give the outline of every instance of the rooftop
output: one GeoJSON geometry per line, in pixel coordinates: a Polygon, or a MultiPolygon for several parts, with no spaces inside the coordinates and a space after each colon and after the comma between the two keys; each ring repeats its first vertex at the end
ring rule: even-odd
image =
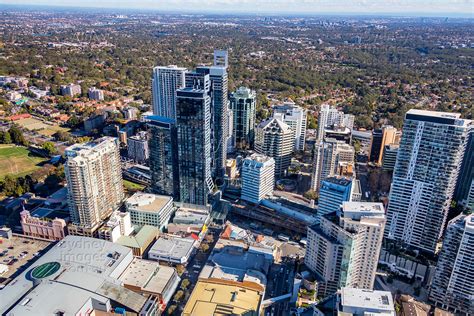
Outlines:
{"type": "Polygon", "coordinates": [[[95,299],[101,302],[110,299],[120,303],[138,312],[147,299],[121,286],[117,279],[124,270],[133,259],[132,251],[125,247],[103,240],[92,238],[76,236],[67,236],[59,242],[22,273],[6,286],[2,291],[0,303],[0,313],[4,313],[9,310],[16,315],[52,315],[58,310],[64,310],[66,314],[75,314],[91,299],[95,299]]]}
{"type": "Polygon", "coordinates": [[[382,291],[375,291],[362,289],[348,288],[342,288],[341,293],[341,304],[343,308],[348,307],[354,307],[363,308],[369,310],[375,310],[390,312],[394,312],[394,305],[392,296],[390,292],[382,291]]]}
{"type": "Polygon", "coordinates": [[[190,239],[173,236],[167,236],[165,237],[161,237],[154,243],[149,252],[161,257],[182,258],[188,256],[194,246],[194,240],[190,239]]]}
{"type": "Polygon", "coordinates": [[[117,244],[128,247],[133,248],[138,248],[142,249],[147,247],[147,243],[153,238],[159,235],[159,229],[156,227],[148,225],[144,225],[136,235],[130,236],[122,236],[117,240],[117,244]]]}
{"type": "Polygon", "coordinates": [[[173,197],[162,195],[149,194],[151,193],[136,192],[130,197],[126,201],[127,209],[131,208],[146,212],[158,213],[169,203],[173,201],[173,197]]]}
{"type": "Polygon", "coordinates": [[[174,268],[165,266],[160,266],[156,261],[152,261],[135,258],[125,271],[119,278],[124,284],[140,288],[143,291],[162,294],[175,273],[176,273],[174,268]]]}
{"type": "Polygon", "coordinates": [[[200,315],[210,315],[227,314],[253,316],[259,315],[260,305],[263,293],[263,289],[258,285],[252,282],[238,282],[226,280],[210,279],[198,281],[182,313],[183,316],[200,315]]]}
{"type": "Polygon", "coordinates": [[[335,184],[343,186],[348,186],[352,184],[352,180],[348,178],[344,177],[336,176],[332,176],[334,177],[330,177],[323,180],[323,182],[326,182],[335,184]]]}
{"type": "Polygon", "coordinates": [[[345,214],[354,213],[358,213],[372,215],[377,215],[384,214],[385,212],[384,208],[382,203],[372,202],[343,202],[342,209],[344,213],[345,214]]]}

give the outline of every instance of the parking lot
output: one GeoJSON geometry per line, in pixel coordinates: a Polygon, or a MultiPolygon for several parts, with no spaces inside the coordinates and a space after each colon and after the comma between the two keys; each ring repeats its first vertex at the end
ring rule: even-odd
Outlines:
{"type": "Polygon", "coordinates": [[[38,257],[42,250],[51,244],[50,242],[46,241],[35,240],[22,237],[14,236],[10,239],[0,238],[0,263],[4,264],[8,266],[8,272],[7,272],[0,276],[0,285],[6,284],[18,274],[28,267],[31,262],[33,262],[36,257],[38,257]]]}

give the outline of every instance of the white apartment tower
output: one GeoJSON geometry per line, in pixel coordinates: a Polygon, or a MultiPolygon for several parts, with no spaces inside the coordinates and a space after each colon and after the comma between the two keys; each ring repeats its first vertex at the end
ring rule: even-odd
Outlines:
{"type": "Polygon", "coordinates": [[[437,306],[448,310],[456,315],[474,315],[474,279],[472,273],[474,269],[474,214],[469,215],[460,215],[449,222],[433,280],[431,287],[430,298],[437,306]]]}
{"type": "Polygon", "coordinates": [[[417,110],[413,109],[406,113],[401,142],[398,150],[389,200],[387,215],[387,228],[384,235],[388,239],[401,241],[410,246],[432,253],[436,252],[438,242],[443,234],[443,230],[458,176],[461,164],[467,143],[469,131],[472,127],[472,121],[461,119],[459,114],[417,110]]]}
{"type": "Polygon", "coordinates": [[[298,151],[303,151],[305,147],[305,142],[307,122],[307,113],[305,109],[296,105],[296,104],[292,102],[288,102],[281,105],[277,105],[273,107],[273,117],[279,119],[285,123],[293,130],[295,139],[294,148],[298,151]]]}
{"type": "Polygon", "coordinates": [[[308,244],[306,249],[305,264],[322,279],[318,287],[318,296],[327,296],[332,294],[342,287],[347,287],[371,290],[373,288],[386,220],[382,203],[356,202],[343,202],[340,212],[328,213],[321,217],[321,223],[308,227],[308,244]]]}
{"type": "Polygon", "coordinates": [[[67,148],[66,151],[67,161],[65,167],[65,172],[68,185],[68,199],[72,223],[92,229],[96,227],[115,210],[119,208],[124,196],[118,142],[116,138],[108,137],[104,137],[85,144],[76,144],[67,148]]]}
{"type": "Polygon", "coordinates": [[[275,176],[283,176],[286,172],[290,164],[294,145],[294,133],[289,126],[280,120],[275,118],[271,118],[260,123],[257,127],[255,133],[255,152],[271,157],[275,160],[275,176]]]}
{"type": "Polygon", "coordinates": [[[344,112],[340,111],[334,107],[333,107],[328,104],[322,104],[321,107],[318,120],[318,140],[323,140],[324,136],[324,132],[325,128],[333,125],[342,126],[346,127],[352,130],[354,125],[354,115],[348,114],[344,114],[344,112]]]}
{"type": "Polygon", "coordinates": [[[241,199],[257,204],[267,196],[273,194],[274,182],[274,176],[275,162],[273,158],[258,154],[253,154],[250,156],[243,160],[242,169],[242,188],[241,199]]]}
{"type": "Polygon", "coordinates": [[[314,153],[313,168],[312,181],[311,186],[313,190],[318,191],[321,185],[321,182],[328,177],[333,176],[337,174],[338,166],[342,163],[354,163],[355,150],[354,150],[353,146],[349,145],[343,141],[340,141],[333,138],[327,138],[320,143],[315,145],[314,153]]]}
{"type": "Polygon", "coordinates": [[[152,87],[152,91],[153,113],[156,115],[176,120],[176,90],[183,88],[185,85],[185,74],[188,70],[186,68],[178,67],[174,64],[169,66],[158,66],[153,69],[152,87]]]}

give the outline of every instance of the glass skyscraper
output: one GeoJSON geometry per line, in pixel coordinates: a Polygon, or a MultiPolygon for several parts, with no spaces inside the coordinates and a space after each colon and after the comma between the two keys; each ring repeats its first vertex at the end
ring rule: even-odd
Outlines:
{"type": "Polygon", "coordinates": [[[230,95],[230,106],[233,113],[233,131],[232,131],[235,143],[237,148],[242,149],[247,147],[253,147],[255,132],[256,106],[256,92],[245,87],[240,87],[230,95]]]}
{"type": "Polygon", "coordinates": [[[186,87],[177,91],[176,121],[177,135],[179,187],[180,202],[202,205],[206,205],[208,201],[208,194],[213,190],[213,184],[211,176],[211,113],[210,109],[211,103],[211,82],[208,74],[194,72],[186,73],[186,87]]]}

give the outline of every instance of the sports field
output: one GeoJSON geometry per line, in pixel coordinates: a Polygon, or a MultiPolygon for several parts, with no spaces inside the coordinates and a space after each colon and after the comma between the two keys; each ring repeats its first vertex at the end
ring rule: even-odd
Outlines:
{"type": "Polygon", "coordinates": [[[69,131],[69,129],[61,127],[55,123],[49,123],[47,124],[36,118],[31,117],[33,118],[29,118],[21,119],[14,122],[17,124],[31,131],[37,131],[39,134],[47,136],[51,136],[57,132],[60,131],[69,131]]]}
{"type": "Polygon", "coordinates": [[[37,165],[45,161],[45,159],[41,157],[35,156],[30,153],[27,148],[23,147],[18,147],[14,145],[0,145],[0,179],[4,178],[7,174],[15,177],[24,176],[31,173],[37,169],[41,167],[37,165]]]}

